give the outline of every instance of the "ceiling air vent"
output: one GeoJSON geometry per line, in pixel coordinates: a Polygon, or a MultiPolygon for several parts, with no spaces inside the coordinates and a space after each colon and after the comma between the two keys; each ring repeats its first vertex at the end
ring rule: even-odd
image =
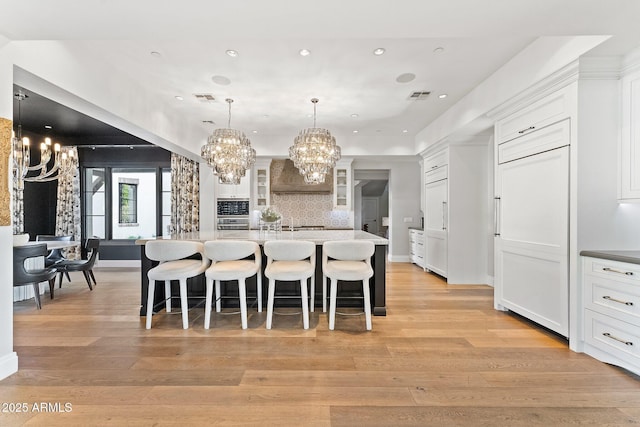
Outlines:
{"type": "Polygon", "coordinates": [[[431,92],[429,91],[418,91],[411,93],[408,98],[410,100],[422,100],[427,99],[431,92]]]}
{"type": "Polygon", "coordinates": [[[194,94],[195,98],[201,102],[213,102],[215,99],[213,95],[211,94],[194,94]]]}
{"type": "Polygon", "coordinates": [[[202,123],[209,124],[214,124],[216,123],[212,120],[202,120],[202,123]]]}

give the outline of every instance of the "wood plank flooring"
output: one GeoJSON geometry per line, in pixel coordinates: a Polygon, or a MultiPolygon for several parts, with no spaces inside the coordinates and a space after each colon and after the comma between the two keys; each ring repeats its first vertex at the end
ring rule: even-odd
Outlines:
{"type": "Polygon", "coordinates": [[[93,426],[203,425],[318,426],[617,426],[640,424],[640,379],[631,373],[569,350],[565,340],[521,318],[492,309],[493,289],[486,286],[453,286],[411,264],[390,263],[387,270],[387,316],[373,318],[373,331],[365,331],[364,316],[338,316],[335,331],[328,331],[326,314],[313,312],[310,330],[302,330],[301,317],[292,309],[278,308],[272,331],[265,330],[266,311],[259,313],[250,308],[249,329],[241,330],[239,313],[213,314],[211,330],[203,330],[203,306],[189,310],[191,329],[183,331],[179,312],[154,315],[152,330],[144,329],[144,317],[139,317],[139,271],[135,269],[96,269],[97,287],[90,292],[81,274],[72,273],[72,283],[65,282],[52,302],[46,294],[39,312],[32,300],[14,303],[14,337],[20,372],[0,382],[0,425],[93,426]],[[25,412],[17,413],[15,404],[25,403],[25,412]]]}

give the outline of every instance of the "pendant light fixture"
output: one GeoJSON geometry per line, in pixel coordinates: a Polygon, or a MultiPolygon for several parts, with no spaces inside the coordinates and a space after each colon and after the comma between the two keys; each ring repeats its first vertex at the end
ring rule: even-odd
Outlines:
{"type": "Polygon", "coordinates": [[[251,146],[250,141],[243,132],[230,128],[231,116],[231,106],[233,99],[228,98],[224,101],[228,102],[229,109],[228,128],[216,129],[208,138],[207,144],[203,145],[201,149],[201,156],[213,170],[214,175],[218,176],[219,182],[223,184],[239,184],[241,178],[245,176],[247,170],[252,166],[255,161],[255,151],[251,146]]]}
{"type": "Polygon", "coordinates": [[[316,106],[319,101],[316,97],[310,100],[314,105],[313,122],[313,128],[309,128],[302,130],[294,140],[294,145],[289,148],[289,155],[294,164],[298,169],[301,175],[303,175],[306,183],[311,184],[319,184],[324,182],[326,174],[335,166],[337,160],[341,159],[341,149],[336,143],[335,139],[328,130],[316,127],[316,106]]]}
{"type": "Polygon", "coordinates": [[[22,137],[21,110],[21,103],[29,96],[21,92],[16,92],[13,97],[18,101],[18,119],[17,132],[12,131],[13,170],[18,189],[23,189],[25,181],[30,182],[47,182],[57,180],[60,175],[74,172],[74,159],[78,157],[76,147],[61,147],[59,143],[52,144],[51,138],[47,137],[40,145],[40,162],[36,165],[31,165],[30,140],[26,137],[22,137]],[[37,172],[36,176],[31,172],[37,172]],[[53,155],[53,163],[51,161],[53,155]]]}

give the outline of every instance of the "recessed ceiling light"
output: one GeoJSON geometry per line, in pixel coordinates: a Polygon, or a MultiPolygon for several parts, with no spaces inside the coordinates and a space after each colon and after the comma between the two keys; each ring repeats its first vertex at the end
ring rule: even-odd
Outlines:
{"type": "Polygon", "coordinates": [[[252,130],[252,133],[257,134],[258,132],[258,130],[252,130]]]}
{"type": "Polygon", "coordinates": [[[373,50],[373,54],[377,56],[383,55],[385,53],[385,49],[383,48],[377,48],[373,50]]]}
{"type": "Polygon", "coordinates": [[[444,50],[444,48],[442,47],[438,47],[433,50],[433,53],[438,54],[443,52],[444,50]]]}
{"type": "Polygon", "coordinates": [[[175,96],[175,99],[179,101],[183,101],[184,99],[183,97],[178,95],[179,96],[175,96]]]}
{"type": "Polygon", "coordinates": [[[236,57],[238,56],[238,52],[235,50],[233,50],[229,49],[231,50],[226,50],[226,54],[231,57],[236,57]]]}
{"type": "Polygon", "coordinates": [[[408,133],[408,130],[407,129],[403,129],[402,132],[403,133],[408,133]]]}
{"type": "Polygon", "coordinates": [[[356,134],[360,131],[357,130],[353,130],[353,133],[356,134]]]}
{"type": "Polygon", "coordinates": [[[44,128],[49,130],[53,128],[52,127],[51,125],[44,125],[44,128]]]}
{"type": "Polygon", "coordinates": [[[268,116],[270,115],[265,114],[264,116],[263,114],[263,118],[265,118],[265,119],[270,117],[268,116]]]}
{"type": "Polygon", "coordinates": [[[358,114],[354,113],[352,115],[351,113],[351,118],[358,118],[359,116],[358,114]]]}
{"type": "Polygon", "coordinates": [[[217,84],[220,85],[228,85],[231,83],[230,79],[224,76],[221,76],[217,75],[212,77],[212,81],[217,84]]]}
{"type": "Polygon", "coordinates": [[[150,54],[151,55],[158,58],[162,56],[160,52],[155,51],[151,51],[150,54]]]}
{"type": "Polygon", "coordinates": [[[445,94],[441,94],[437,97],[440,99],[443,99],[447,97],[449,95],[445,94]]]}
{"type": "Polygon", "coordinates": [[[401,83],[405,83],[410,82],[414,80],[416,76],[412,73],[406,73],[399,75],[396,79],[397,82],[401,83]]]}
{"type": "Polygon", "coordinates": [[[311,54],[310,50],[306,49],[301,49],[299,52],[300,55],[303,56],[307,56],[311,54]]]}

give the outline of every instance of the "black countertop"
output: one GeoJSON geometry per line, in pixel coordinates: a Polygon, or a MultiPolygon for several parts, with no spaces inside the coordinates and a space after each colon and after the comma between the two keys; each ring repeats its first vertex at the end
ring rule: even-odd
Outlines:
{"type": "Polygon", "coordinates": [[[640,250],[584,250],[580,252],[580,256],[584,256],[609,260],[614,261],[630,263],[636,264],[640,264],[640,250]]]}

